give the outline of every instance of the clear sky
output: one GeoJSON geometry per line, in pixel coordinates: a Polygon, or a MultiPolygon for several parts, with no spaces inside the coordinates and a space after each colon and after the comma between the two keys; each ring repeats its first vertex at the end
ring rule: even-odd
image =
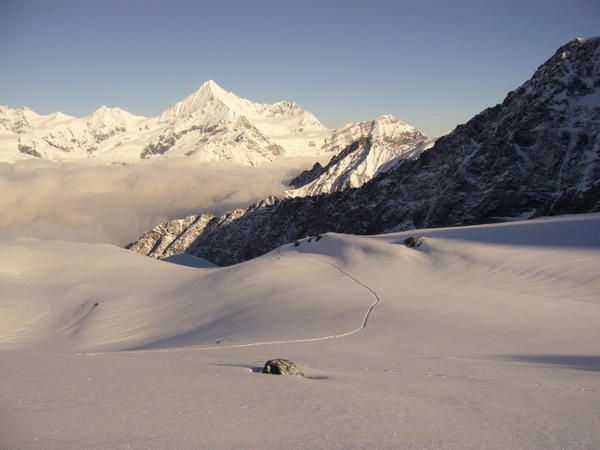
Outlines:
{"type": "Polygon", "coordinates": [[[204,80],[213,79],[221,86],[251,100],[265,102],[292,99],[311,111],[329,127],[390,113],[433,136],[442,134],[486,107],[500,102],[508,92],[524,82],[560,45],[576,37],[600,35],[600,0],[539,1],[513,0],[329,1],[325,0],[233,1],[123,1],[0,0],[0,103],[15,107],[26,105],[43,114],[58,110],[75,115],[86,115],[101,105],[117,106],[141,115],[154,115],[195,90],[204,80]]]}

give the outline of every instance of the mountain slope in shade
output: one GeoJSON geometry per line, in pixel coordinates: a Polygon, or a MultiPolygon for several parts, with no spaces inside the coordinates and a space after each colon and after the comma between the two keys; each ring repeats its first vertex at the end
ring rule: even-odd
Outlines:
{"type": "Polygon", "coordinates": [[[86,117],[76,118],[57,113],[42,117],[27,108],[13,109],[0,106],[0,160],[12,161],[34,157],[52,160],[91,158],[102,161],[136,162],[141,159],[175,157],[192,157],[202,161],[229,160],[252,165],[281,156],[289,156],[318,154],[324,141],[331,133],[310,113],[292,102],[281,102],[270,105],[251,102],[223,89],[211,80],[203,84],[196,92],[169,107],[157,117],[149,118],[133,115],[118,108],[103,107],[86,117]]]}
{"type": "Polygon", "coordinates": [[[299,174],[289,181],[287,184],[295,188],[299,188],[306,185],[306,184],[310,183],[318,178],[324,173],[325,169],[320,162],[316,162],[311,169],[304,170],[299,174]]]}
{"type": "MultiPolygon", "coordinates": [[[[249,259],[305,236],[330,231],[358,234],[376,234],[393,230],[473,224],[557,214],[600,211],[600,38],[573,40],[562,47],[536,71],[532,78],[507,96],[503,103],[487,109],[436,142],[416,160],[408,160],[360,187],[327,195],[281,200],[274,199],[213,219],[186,237],[186,243],[177,248],[219,264],[230,264],[249,259]]],[[[141,249],[153,247],[165,236],[158,233],[152,236],[145,235],[131,245],[132,249],[149,254],[141,249]]],[[[172,241],[177,245],[178,236],[172,241]]]]}
{"type": "Polygon", "coordinates": [[[383,172],[405,160],[417,158],[422,151],[433,145],[433,141],[428,138],[415,128],[398,120],[394,116],[386,115],[369,122],[361,122],[349,125],[336,131],[326,144],[331,151],[336,151],[344,144],[343,150],[336,154],[324,168],[313,167],[310,174],[300,174],[308,181],[300,186],[298,179],[291,181],[298,188],[288,191],[287,195],[294,197],[323,194],[361,186],[379,173],[383,172]]]}

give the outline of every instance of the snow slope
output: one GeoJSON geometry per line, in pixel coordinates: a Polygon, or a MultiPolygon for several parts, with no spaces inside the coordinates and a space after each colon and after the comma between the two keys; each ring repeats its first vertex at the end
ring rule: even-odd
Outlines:
{"type": "Polygon", "coordinates": [[[600,358],[597,351],[600,338],[600,213],[460,228],[418,230],[426,242],[416,250],[402,244],[410,232],[367,237],[333,234],[280,248],[259,258],[226,268],[193,268],[159,261],[107,245],[27,240],[0,243],[0,346],[4,363],[1,367],[0,448],[75,448],[88,447],[181,448],[375,447],[380,448],[595,448],[599,447],[600,358]],[[275,356],[295,360],[310,378],[305,380],[255,374],[262,362],[275,356]]]}

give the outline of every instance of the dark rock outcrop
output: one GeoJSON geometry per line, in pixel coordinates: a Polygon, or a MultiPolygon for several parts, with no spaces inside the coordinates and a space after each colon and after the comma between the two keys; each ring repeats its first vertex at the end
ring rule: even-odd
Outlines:
{"type": "Polygon", "coordinates": [[[315,180],[324,173],[325,169],[318,161],[310,170],[305,170],[297,176],[288,182],[288,186],[289,185],[293,187],[298,188],[307,184],[315,180]]]}
{"type": "Polygon", "coordinates": [[[407,238],[404,241],[405,246],[406,246],[410,248],[417,248],[421,246],[424,241],[424,238],[419,236],[411,236],[407,238]]]}
{"type": "Polygon", "coordinates": [[[261,373],[265,374],[288,375],[299,376],[304,377],[304,373],[292,362],[288,360],[284,359],[273,359],[266,362],[261,373]]]}

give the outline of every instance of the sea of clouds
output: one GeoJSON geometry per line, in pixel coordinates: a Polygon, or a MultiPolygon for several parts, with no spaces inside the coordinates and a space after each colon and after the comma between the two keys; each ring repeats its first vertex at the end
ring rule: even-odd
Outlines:
{"type": "Polygon", "coordinates": [[[252,167],[226,162],[202,164],[185,160],[152,161],[133,165],[102,165],[86,163],[55,163],[43,161],[25,161],[12,164],[0,163],[0,239],[23,237],[91,242],[103,242],[118,245],[127,244],[162,221],[202,212],[220,214],[232,208],[245,207],[271,194],[280,195],[286,188],[285,182],[315,161],[292,159],[252,167]]]}

